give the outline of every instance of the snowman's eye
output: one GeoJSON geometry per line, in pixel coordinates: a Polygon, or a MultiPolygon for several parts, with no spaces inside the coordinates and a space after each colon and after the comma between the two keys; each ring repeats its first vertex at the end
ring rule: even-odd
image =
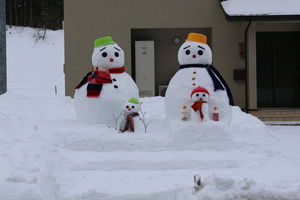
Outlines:
{"type": "Polygon", "coordinates": [[[127,104],[126,108],[128,109],[129,107],[127,104]]]}
{"type": "Polygon", "coordinates": [[[103,52],[102,55],[102,57],[107,57],[107,53],[105,52],[103,52]]]}
{"type": "Polygon", "coordinates": [[[119,53],[117,52],[115,52],[115,57],[119,57],[119,53]]]}
{"type": "Polygon", "coordinates": [[[199,50],[198,53],[198,55],[203,55],[203,51],[201,50],[199,50]]]}
{"type": "Polygon", "coordinates": [[[136,108],[134,107],[136,106],[132,106],[132,109],[136,108]]]}
{"type": "Polygon", "coordinates": [[[187,55],[191,54],[190,53],[190,50],[186,50],[185,53],[187,55]]]}
{"type": "Polygon", "coordinates": [[[199,97],[199,94],[196,94],[197,97],[199,97]]]}
{"type": "Polygon", "coordinates": [[[205,97],[207,95],[204,94],[201,96],[205,97]]]}

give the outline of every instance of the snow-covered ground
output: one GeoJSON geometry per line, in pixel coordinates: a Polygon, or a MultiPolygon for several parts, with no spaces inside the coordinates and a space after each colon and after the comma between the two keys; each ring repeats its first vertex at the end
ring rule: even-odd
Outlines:
{"type": "Polygon", "coordinates": [[[147,113],[148,119],[154,119],[146,133],[142,132],[119,134],[114,128],[99,124],[95,125],[85,124],[76,120],[72,98],[63,97],[63,31],[48,31],[46,41],[35,42],[32,28],[14,28],[7,31],[8,77],[8,92],[0,97],[0,200],[94,200],[98,199],[133,200],[137,199],[176,200],[212,199],[217,200],[240,199],[300,200],[300,127],[267,127],[253,116],[242,113],[237,107],[233,109],[233,121],[229,124],[216,123],[196,124],[188,122],[165,121],[164,99],[160,97],[146,98],[142,99],[143,110],[147,113]],[[196,192],[193,187],[193,177],[196,173],[202,178],[203,188],[196,192]],[[55,95],[55,84],[58,89],[58,95],[55,95]]]}

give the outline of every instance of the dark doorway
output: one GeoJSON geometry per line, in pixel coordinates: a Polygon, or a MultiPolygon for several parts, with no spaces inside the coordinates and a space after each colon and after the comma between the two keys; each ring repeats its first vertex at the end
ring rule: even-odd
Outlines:
{"type": "Polygon", "coordinates": [[[259,108],[266,107],[300,107],[300,32],[259,32],[257,35],[257,86],[258,106],[259,108]]]}

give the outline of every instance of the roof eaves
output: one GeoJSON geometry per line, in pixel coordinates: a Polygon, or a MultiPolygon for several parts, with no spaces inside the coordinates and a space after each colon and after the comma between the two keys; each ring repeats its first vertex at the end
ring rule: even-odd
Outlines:
{"type": "Polygon", "coordinates": [[[300,21],[300,15],[247,15],[231,16],[226,14],[226,19],[231,22],[251,21],[300,21]]]}
{"type": "Polygon", "coordinates": [[[219,0],[220,2],[220,6],[224,14],[226,19],[230,22],[234,22],[253,21],[300,21],[300,15],[228,15],[225,10],[221,3],[224,1],[228,1],[226,0],[219,0]]]}

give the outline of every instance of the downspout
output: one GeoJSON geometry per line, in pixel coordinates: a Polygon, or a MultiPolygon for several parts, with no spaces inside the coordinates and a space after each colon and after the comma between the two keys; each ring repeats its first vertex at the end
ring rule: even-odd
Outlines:
{"type": "Polygon", "coordinates": [[[250,20],[246,28],[244,33],[245,53],[245,112],[248,113],[249,111],[249,103],[248,96],[249,98],[248,91],[248,35],[249,29],[252,24],[252,21],[250,20]]]}

